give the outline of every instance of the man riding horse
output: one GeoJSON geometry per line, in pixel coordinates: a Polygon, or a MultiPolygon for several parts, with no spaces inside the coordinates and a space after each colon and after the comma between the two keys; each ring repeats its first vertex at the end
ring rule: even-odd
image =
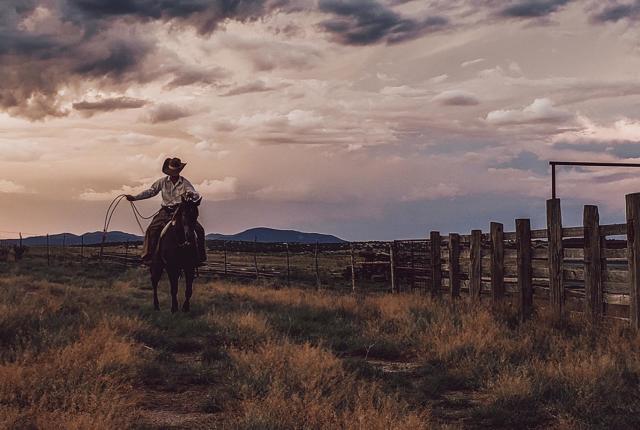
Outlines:
{"type": "MultiPolygon", "coordinates": [[[[146,232],[144,242],[142,260],[144,264],[151,265],[156,251],[161,232],[172,219],[175,212],[181,202],[182,196],[188,196],[194,200],[198,200],[200,196],[190,182],[180,174],[186,165],[178,158],[168,158],[163,163],[162,170],[167,176],[155,181],[150,188],[136,195],[126,195],[127,200],[134,201],[148,199],[161,193],[162,199],[161,209],[152,220],[146,232]]],[[[195,230],[197,238],[198,264],[202,264],[206,260],[205,237],[204,229],[200,223],[196,221],[195,230]]]]}

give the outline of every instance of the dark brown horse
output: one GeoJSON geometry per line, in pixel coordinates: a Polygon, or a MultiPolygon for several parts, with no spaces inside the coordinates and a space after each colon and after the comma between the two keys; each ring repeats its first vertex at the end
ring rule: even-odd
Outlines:
{"type": "Polygon", "coordinates": [[[167,225],[162,234],[150,268],[153,293],[154,309],[160,310],[157,292],[157,287],[163,271],[166,271],[169,278],[171,289],[172,305],[171,309],[172,313],[177,312],[179,308],[177,296],[180,274],[184,275],[186,285],[185,298],[182,308],[184,312],[190,311],[190,301],[193,290],[193,282],[198,259],[196,240],[195,225],[198,215],[198,209],[201,199],[196,201],[183,197],[175,212],[171,222],[167,225]]]}

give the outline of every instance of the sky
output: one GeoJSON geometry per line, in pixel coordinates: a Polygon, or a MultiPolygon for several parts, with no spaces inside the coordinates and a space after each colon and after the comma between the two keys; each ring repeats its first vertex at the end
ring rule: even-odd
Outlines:
{"type": "MultiPolygon", "coordinates": [[[[258,226],[325,232],[350,240],[419,238],[434,230],[465,233],[474,228],[487,229],[491,221],[503,222],[512,231],[515,218],[531,218],[534,226],[544,226],[545,202],[550,196],[549,160],[640,162],[640,1],[532,0],[5,0],[0,3],[0,238],[14,235],[101,230],[106,208],[115,195],[140,192],[161,176],[162,160],[175,155],[188,163],[183,173],[204,197],[200,218],[207,232],[232,233],[258,226]]],[[[624,194],[640,191],[640,171],[615,168],[579,169],[562,168],[557,175],[565,225],[580,225],[583,204],[598,204],[603,222],[624,221],[624,194]]],[[[122,205],[114,218],[111,228],[138,232],[129,208],[122,205]]],[[[155,212],[160,197],[138,204],[144,214],[155,212]]]]}

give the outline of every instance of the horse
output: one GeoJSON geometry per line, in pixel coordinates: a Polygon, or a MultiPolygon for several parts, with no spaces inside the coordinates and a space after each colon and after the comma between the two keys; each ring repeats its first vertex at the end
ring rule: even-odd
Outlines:
{"type": "Polygon", "coordinates": [[[198,216],[198,207],[202,199],[194,200],[188,197],[183,196],[181,202],[175,211],[172,219],[164,229],[158,242],[150,268],[153,291],[153,301],[155,310],[160,310],[157,292],[157,287],[163,272],[166,271],[170,282],[172,302],[171,313],[178,312],[178,286],[180,275],[184,275],[186,285],[185,298],[182,308],[182,312],[189,312],[194,280],[198,259],[196,240],[196,235],[194,227],[198,216]]]}

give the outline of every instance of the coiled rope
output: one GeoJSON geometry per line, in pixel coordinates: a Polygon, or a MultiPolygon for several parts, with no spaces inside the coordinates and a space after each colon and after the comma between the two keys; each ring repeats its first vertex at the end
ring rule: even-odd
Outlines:
{"type": "MultiPolygon", "coordinates": [[[[106,239],[109,226],[114,213],[116,209],[122,200],[127,198],[125,194],[122,194],[115,197],[111,202],[109,206],[105,215],[100,255],[101,258],[103,254],[103,250],[106,239]]],[[[141,219],[147,220],[151,219],[157,215],[160,210],[151,215],[147,217],[141,214],[137,207],[135,205],[133,201],[130,201],[132,212],[137,223],[143,235],[145,234],[145,231],[140,220],[141,219]]]]}

